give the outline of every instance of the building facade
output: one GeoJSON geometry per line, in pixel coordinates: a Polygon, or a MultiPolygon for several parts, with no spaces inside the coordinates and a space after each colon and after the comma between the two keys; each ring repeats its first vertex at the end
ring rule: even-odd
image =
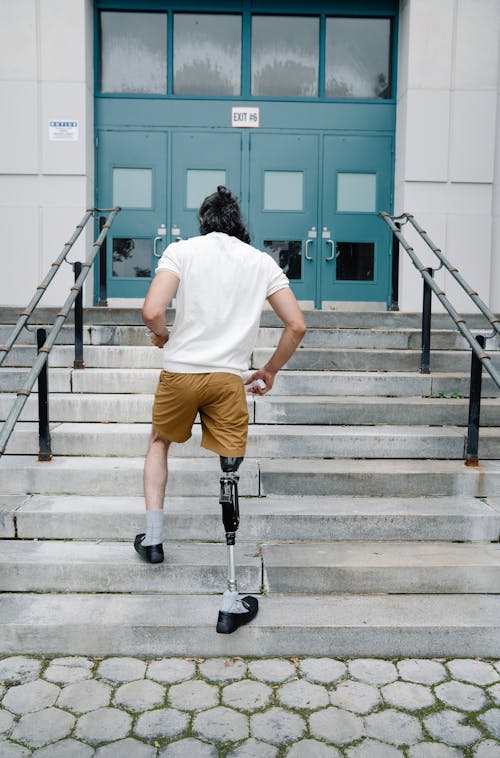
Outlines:
{"type": "MultiPolygon", "coordinates": [[[[500,0],[317,0],[312,2],[239,0],[176,2],[159,0],[0,0],[0,86],[3,117],[0,122],[0,206],[2,237],[1,305],[24,305],[88,207],[122,207],[108,240],[107,291],[110,304],[141,305],[159,256],[170,241],[197,233],[196,211],[203,197],[223,183],[238,195],[255,245],[271,254],[285,270],[300,301],[314,308],[386,309],[397,303],[401,310],[418,310],[421,299],[419,276],[404,255],[395,266],[391,236],[377,213],[411,211],[492,309],[500,312],[500,133],[498,116],[500,0]]],[[[469,311],[469,303],[449,275],[439,270],[436,277],[459,310],[469,311]]],[[[43,303],[57,306],[64,300],[73,274],[68,265],[43,303]]],[[[86,255],[96,229],[89,229],[77,244],[72,259],[86,255]]],[[[87,305],[97,302],[98,271],[85,294],[87,305]]],[[[408,234],[426,264],[433,262],[420,243],[408,234]]]]}

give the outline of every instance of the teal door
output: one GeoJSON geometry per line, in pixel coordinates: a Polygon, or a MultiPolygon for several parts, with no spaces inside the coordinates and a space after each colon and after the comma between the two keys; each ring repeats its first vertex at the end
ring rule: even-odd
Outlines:
{"type": "Polygon", "coordinates": [[[228,186],[236,196],[240,196],[241,172],[241,134],[237,132],[211,132],[173,132],[172,137],[172,146],[171,226],[169,241],[174,241],[178,238],[187,238],[199,234],[198,211],[204,198],[215,191],[218,185],[228,186]]]}
{"type": "Polygon", "coordinates": [[[304,301],[314,301],[318,252],[317,226],[318,222],[318,153],[319,139],[318,135],[296,134],[273,134],[257,133],[250,136],[249,226],[253,244],[271,255],[284,270],[298,299],[304,301]]]}
{"type": "Polygon", "coordinates": [[[167,134],[163,132],[135,131],[103,131],[98,134],[98,206],[104,208],[120,206],[122,211],[116,218],[107,240],[107,285],[109,297],[145,297],[154,271],[156,258],[165,246],[167,215],[167,134]]]}
{"type": "Polygon", "coordinates": [[[321,198],[321,258],[319,268],[318,295],[323,304],[338,301],[374,301],[382,302],[387,301],[391,267],[391,246],[390,233],[380,221],[377,214],[385,208],[391,208],[392,142],[390,137],[348,136],[335,136],[325,135],[324,140],[323,178],[321,198]]]}

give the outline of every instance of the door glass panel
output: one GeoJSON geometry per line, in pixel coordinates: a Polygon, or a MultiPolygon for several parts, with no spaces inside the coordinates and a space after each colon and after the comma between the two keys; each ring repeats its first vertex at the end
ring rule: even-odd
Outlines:
{"type": "Polygon", "coordinates": [[[152,208],[152,169],[132,168],[113,168],[113,205],[125,208],[152,208]]]}
{"type": "Polygon", "coordinates": [[[327,18],[326,25],[325,95],[330,98],[375,98],[386,99],[391,97],[390,64],[391,23],[389,19],[334,18],[327,18]]]}
{"type": "Polygon", "coordinates": [[[374,243],[344,242],[338,242],[336,246],[336,279],[342,281],[342,280],[361,281],[373,281],[374,277],[374,243]]]}
{"type": "Polygon", "coordinates": [[[254,15],[252,19],[252,29],[251,74],[252,82],[251,91],[253,96],[318,97],[319,39],[319,19],[315,17],[285,16],[264,16],[254,15]]]}
{"type": "Polygon", "coordinates": [[[277,262],[289,279],[302,279],[302,243],[300,240],[288,241],[265,240],[263,249],[267,253],[277,262]]]}
{"type": "Polygon", "coordinates": [[[139,278],[151,276],[151,239],[131,238],[113,238],[113,268],[112,273],[113,277],[126,277],[139,278]]]}
{"type": "Polygon", "coordinates": [[[174,18],[174,93],[186,95],[235,96],[241,94],[241,15],[209,14],[194,14],[175,13],[174,18]]]}
{"type": "Polygon", "coordinates": [[[167,16],[163,13],[149,13],[107,12],[100,13],[101,27],[101,92],[155,94],[165,94],[167,74],[167,16]]]}
{"type": "Polygon", "coordinates": [[[186,207],[189,209],[199,209],[204,199],[217,190],[217,185],[226,185],[226,174],[225,170],[187,170],[187,190],[186,207]]]}
{"type": "Polygon", "coordinates": [[[337,177],[337,211],[350,212],[375,212],[376,208],[376,174],[348,173],[339,173],[337,177]]]}
{"type": "Polygon", "coordinates": [[[269,211],[303,211],[303,172],[285,171],[264,171],[264,210],[269,211]]]}

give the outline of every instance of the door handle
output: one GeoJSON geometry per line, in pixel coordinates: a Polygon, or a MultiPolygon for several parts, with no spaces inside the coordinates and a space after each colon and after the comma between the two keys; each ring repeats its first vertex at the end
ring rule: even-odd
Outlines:
{"type": "Polygon", "coordinates": [[[154,238],[153,245],[153,255],[157,258],[161,258],[163,253],[158,253],[157,246],[159,241],[164,239],[164,236],[157,236],[154,238]]]}
{"type": "Polygon", "coordinates": [[[330,239],[326,239],[326,243],[331,245],[332,246],[331,255],[327,256],[324,261],[329,261],[333,260],[336,256],[335,255],[335,244],[334,240],[330,239]]]}
{"type": "Polygon", "coordinates": [[[313,261],[313,257],[309,255],[308,251],[309,247],[309,245],[315,240],[313,239],[307,239],[305,243],[305,259],[309,261],[313,261]]]}

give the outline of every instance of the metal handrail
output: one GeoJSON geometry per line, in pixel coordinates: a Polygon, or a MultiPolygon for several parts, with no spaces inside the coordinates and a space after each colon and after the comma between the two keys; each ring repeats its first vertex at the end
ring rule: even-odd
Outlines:
{"type": "Polygon", "coordinates": [[[395,238],[400,242],[424,280],[424,287],[422,321],[422,342],[421,373],[430,373],[431,307],[431,290],[435,294],[453,320],[456,327],[469,344],[472,350],[469,398],[469,415],[465,457],[466,465],[478,466],[478,454],[481,390],[481,374],[483,365],[500,389],[500,372],[493,366],[491,355],[484,350],[486,339],[483,335],[474,336],[467,326],[464,318],[460,317],[442,289],[435,282],[433,274],[444,266],[448,270],[493,327],[490,337],[500,334],[500,321],[459,273],[457,268],[452,265],[414,218],[412,214],[404,213],[398,216],[392,216],[386,212],[381,212],[379,215],[391,229],[395,238]],[[401,226],[409,222],[440,261],[440,266],[436,269],[424,266],[401,232],[401,226]]]}
{"type": "Polygon", "coordinates": [[[0,358],[0,366],[8,354],[60,266],[67,256],[77,238],[94,213],[110,212],[107,219],[92,247],[93,249],[87,262],[81,264],[81,270],[70,290],[70,293],[56,317],[43,346],[39,348],[38,353],[23,385],[17,392],[17,397],[0,431],[0,457],[4,454],[6,447],[15,425],[37,379],[48,360],[48,356],[75,301],[81,292],[84,282],[87,277],[97,255],[117,214],[121,209],[116,207],[112,209],[88,209],[69,242],[64,247],[58,258],[52,265],[50,270],[27,307],[22,313],[9,338],[6,345],[0,347],[4,354],[0,358]]]}

